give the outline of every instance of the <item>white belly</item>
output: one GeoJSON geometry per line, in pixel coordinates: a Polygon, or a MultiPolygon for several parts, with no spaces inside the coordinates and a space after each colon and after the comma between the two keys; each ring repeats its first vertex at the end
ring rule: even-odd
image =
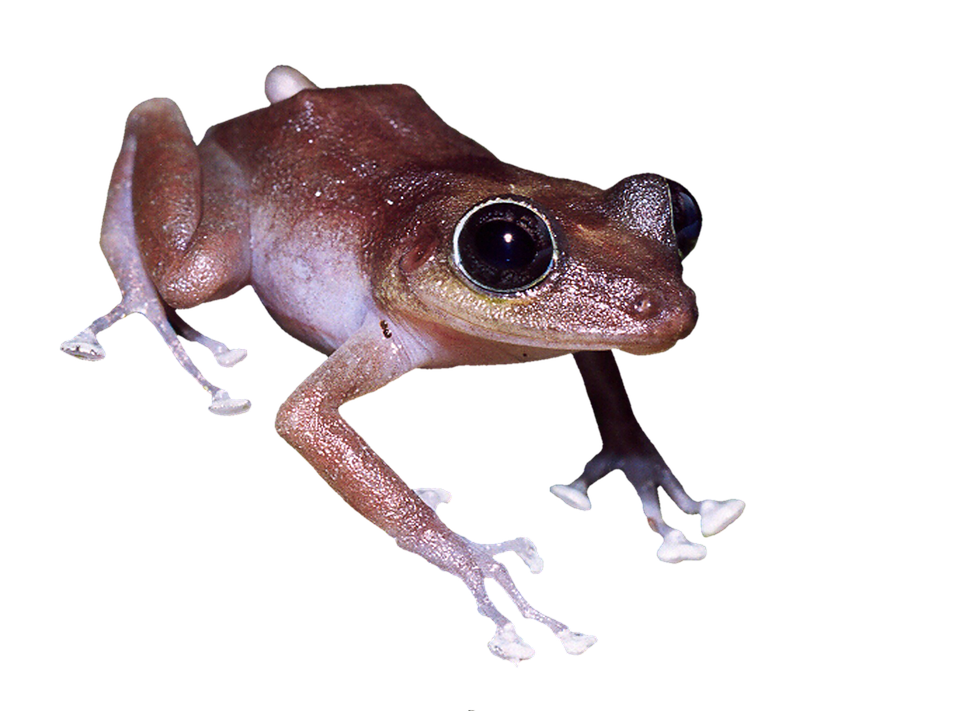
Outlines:
{"type": "Polygon", "coordinates": [[[315,225],[294,228],[292,233],[278,235],[256,228],[277,223],[270,220],[256,220],[252,232],[252,283],[261,300],[274,319],[289,332],[309,345],[329,353],[340,345],[359,328],[374,306],[368,280],[362,272],[355,254],[356,235],[333,231],[318,234],[315,225]]]}

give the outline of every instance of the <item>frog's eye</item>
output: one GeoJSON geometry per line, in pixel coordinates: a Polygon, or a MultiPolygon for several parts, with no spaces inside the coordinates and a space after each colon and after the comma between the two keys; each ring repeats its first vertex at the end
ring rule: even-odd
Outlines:
{"type": "Polygon", "coordinates": [[[696,245],[702,224],[702,216],[698,205],[691,193],[678,183],[668,180],[670,190],[673,227],[681,259],[687,256],[696,245]]]}
{"type": "Polygon", "coordinates": [[[554,263],[556,248],[553,234],[545,217],[531,207],[509,198],[498,198],[481,203],[469,210],[460,221],[454,233],[453,256],[455,264],[472,283],[486,290],[501,293],[519,292],[535,285],[545,277],[554,263]]]}

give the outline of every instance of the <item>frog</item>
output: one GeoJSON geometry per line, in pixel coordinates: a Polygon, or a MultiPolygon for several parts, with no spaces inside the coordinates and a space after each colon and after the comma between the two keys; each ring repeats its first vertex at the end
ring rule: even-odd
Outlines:
{"type": "Polygon", "coordinates": [[[571,655],[585,652],[597,639],[540,612],[522,596],[499,555],[513,553],[535,574],[544,566],[534,542],[524,537],[493,544],[476,543],[445,526],[437,511],[451,496],[444,488],[411,489],[340,415],[341,405],[381,388],[412,370],[469,365],[512,364],[573,354],[600,431],[602,447],[573,482],[552,486],[550,492],[575,509],[590,510],[589,487],[612,471],[622,471],[639,496],[644,516],[662,541],[657,554],[665,563],[703,559],[707,550],[664,522],[658,495],[661,488],[686,514],[699,515],[703,535],[715,535],[739,517],[745,506],[741,500],[692,499],[635,419],[613,351],[642,356],[667,350],[690,333],[699,317],[694,293],[682,280],[682,262],[698,242],[703,218],[697,201],[683,185],[653,173],[636,174],[603,189],[514,167],[446,124],[413,89],[400,84],[321,89],[293,67],[280,65],[269,72],[264,83],[268,106],[212,127],[196,144],[177,104],[165,98],[147,100],[130,111],[107,197],[99,244],[122,292],[120,303],[60,347],[80,360],[99,361],[106,355],[97,335],[129,314],[142,314],[155,328],[178,362],[210,395],[209,411],[222,416],[247,412],[251,404],[208,381],[184,349],[182,338],[208,348],[221,366],[233,367],[247,355],[193,329],[179,312],[232,295],[249,285],[282,330],[327,356],[278,409],[275,428],[352,508],[387,534],[401,548],[460,578],[496,631],[487,646],[494,655],[518,664],[535,653],[487,594],[487,582],[500,585],[523,617],[546,625],[571,655]]]}

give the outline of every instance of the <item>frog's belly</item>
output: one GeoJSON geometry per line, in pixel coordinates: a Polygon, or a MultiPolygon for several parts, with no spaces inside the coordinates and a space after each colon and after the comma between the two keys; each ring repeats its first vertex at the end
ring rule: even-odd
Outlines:
{"type": "Polygon", "coordinates": [[[320,235],[314,230],[277,235],[260,233],[252,235],[252,283],[259,297],[273,318],[290,334],[318,350],[329,353],[338,347],[359,328],[374,306],[370,294],[369,285],[351,248],[355,242],[346,235],[340,237],[335,233],[320,235]]]}

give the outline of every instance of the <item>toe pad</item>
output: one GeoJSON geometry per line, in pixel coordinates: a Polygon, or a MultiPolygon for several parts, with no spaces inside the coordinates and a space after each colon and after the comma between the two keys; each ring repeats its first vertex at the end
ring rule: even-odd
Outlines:
{"type": "Polygon", "coordinates": [[[710,500],[704,500],[700,505],[701,529],[703,536],[711,536],[720,532],[736,520],[742,513],[746,504],[740,500],[733,499],[721,502],[710,500]]]}
{"type": "Polygon", "coordinates": [[[493,635],[487,643],[487,650],[496,658],[509,663],[515,669],[519,669],[522,662],[528,662],[537,655],[537,648],[521,637],[516,625],[505,625],[494,630],[493,635]]]}
{"type": "Polygon", "coordinates": [[[63,352],[82,360],[91,361],[95,361],[102,360],[105,356],[105,352],[95,336],[82,333],[77,336],[69,340],[62,343],[60,347],[63,352]]]}
{"type": "Polygon", "coordinates": [[[710,549],[698,541],[691,541],[684,532],[674,526],[662,525],[668,530],[663,536],[659,546],[657,546],[657,560],[667,565],[678,565],[682,563],[698,563],[710,555],[710,549]]]}
{"type": "Polygon", "coordinates": [[[538,553],[535,545],[528,539],[524,538],[522,541],[522,547],[518,548],[516,553],[527,566],[532,573],[538,574],[543,571],[544,564],[543,560],[538,553]]]}
{"type": "Polygon", "coordinates": [[[210,403],[207,407],[207,412],[216,417],[227,419],[247,414],[253,407],[253,402],[247,398],[243,397],[234,397],[225,390],[221,390],[210,399],[210,403]]]}
{"type": "Polygon", "coordinates": [[[241,346],[237,346],[221,353],[211,353],[210,355],[221,370],[230,370],[237,367],[250,356],[250,350],[241,346]]]}
{"type": "Polygon", "coordinates": [[[555,485],[550,488],[551,493],[552,493],[573,508],[581,510],[590,510],[592,506],[590,499],[584,491],[569,485],[555,485]]]}
{"type": "Polygon", "coordinates": [[[568,628],[554,635],[561,648],[568,657],[581,657],[592,649],[600,641],[599,637],[591,632],[584,632],[568,627],[568,628]]]}
{"type": "Polygon", "coordinates": [[[439,488],[419,488],[414,490],[416,494],[435,511],[440,503],[449,503],[452,499],[452,495],[449,491],[439,488]]]}

